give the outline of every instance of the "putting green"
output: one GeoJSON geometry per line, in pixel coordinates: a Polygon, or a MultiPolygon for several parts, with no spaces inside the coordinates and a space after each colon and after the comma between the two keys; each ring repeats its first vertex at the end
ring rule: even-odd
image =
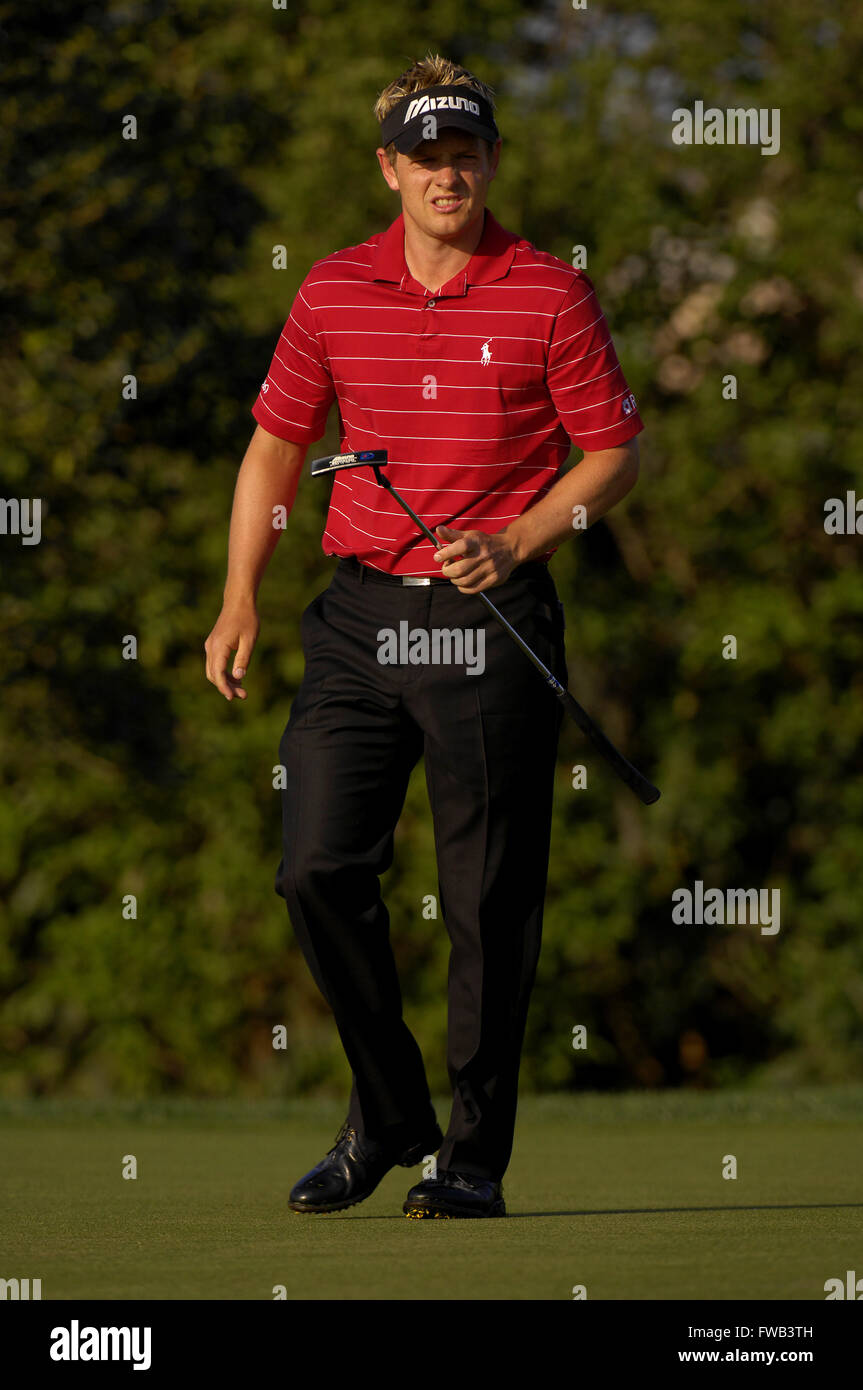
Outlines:
{"type": "Polygon", "coordinates": [[[491,1221],[409,1221],[400,1212],[405,1193],[422,1168],[392,1170],[369,1200],[345,1212],[317,1218],[291,1213],[285,1204],[289,1188],[330,1147],[343,1116],[340,1105],[313,1101],[240,1105],[209,1102],[118,1104],[7,1102],[0,1106],[3,1159],[0,1180],[0,1277],[42,1278],[42,1299],[272,1299],[274,1286],[284,1285],[288,1299],[572,1299],[573,1286],[585,1285],[588,1299],[825,1299],[824,1282],[851,1269],[863,1277],[863,1086],[808,1090],[525,1097],[520,1105],[515,1151],[504,1185],[509,1217],[491,1221]],[[137,1158],[137,1179],[121,1177],[125,1155],[137,1158]],[[737,1179],[722,1178],[727,1155],[737,1158],[737,1179]]]}

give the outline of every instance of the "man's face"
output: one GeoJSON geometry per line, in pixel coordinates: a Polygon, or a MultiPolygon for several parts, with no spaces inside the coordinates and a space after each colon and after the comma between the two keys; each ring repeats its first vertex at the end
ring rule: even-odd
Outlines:
{"type": "Polygon", "coordinates": [[[403,214],[428,235],[444,240],[457,238],[464,229],[483,214],[489,184],[496,173],[500,152],[500,139],[490,154],[485,142],[478,137],[456,130],[444,130],[436,141],[424,141],[408,155],[397,153],[395,167],[391,166],[384,149],[378,149],[377,154],[384,177],[390,188],[401,193],[403,214]]]}

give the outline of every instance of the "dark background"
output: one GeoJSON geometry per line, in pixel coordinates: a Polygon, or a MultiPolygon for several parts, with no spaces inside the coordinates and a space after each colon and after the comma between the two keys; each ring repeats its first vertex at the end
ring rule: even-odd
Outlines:
{"type": "MultiPolygon", "coordinates": [[[[76,4],[3,4],[0,393],[2,497],[42,497],[42,543],[1,535],[0,1096],[343,1095],[350,1080],[334,1026],[301,958],[273,882],[279,847],[278,741],[303,670],[298,618],[333,570],[319,546],[328,489],[306,478],[261,592],[262,629],[243,703],[226,704],[203,677],[203,643],[219,612],[233,481],[255,422],[249,413],[297,288],[313,261],[386,227],[400,208],[376,169],[373,103],[382,86],[429,49],[463,62],[496,89],[504,155],[488,204],[501,223],[568,262],[580,243],[644,421],[641,481],[621,507],[557,553],[551,567],[566,608],[571,689],[664,794],[644,809],[568,724],[561,742],[544,945],[521,1071],[524,1090],[824,1082],[863,1079],[863,947],[861,943],[861,537],[825,534],[824,502],[857,486],[863,436],[863,175],[861,171],[863,12],[850,4],[669,0],[611,5],[438,0],[431,6],[326,0],[76,4]],[[781,927],[674,925],[671,893],[699,879],[708,887],[781,889],[781,927]],[[674,145],[672,111],[704,106],[780,108],[782,147],[674,145]],[[571,768],[588,765],[588,789],[572,790],[571,768]],[[587,1025],[588,1049],[572,1051],[573,1025],[587,1025]],[[288,1049],[273,1050],[272,1029],[286,1024],[288,1049]],[[722,659],[725,636],[737,637],[737,660],[722,659]],[[137,660],[122,659],[126,635],[137,637],[137,660]],[[137,400],[122,399],[126,375],[137,378],[137,400]],[[121,138],[126,116],[137,118],[137,139],[121,138]],[[123,917],[124,896],[136,895],[137,918],[123,917]]],[[[438,891],[422,767],[416,769],[385,887],[409,1020],[425,1052],[432,1089],[444,1090],[446,931],[423,915],[423,898],[438,891]]],[[[310,456],[336,449],[335,424],[310,456]]]]}

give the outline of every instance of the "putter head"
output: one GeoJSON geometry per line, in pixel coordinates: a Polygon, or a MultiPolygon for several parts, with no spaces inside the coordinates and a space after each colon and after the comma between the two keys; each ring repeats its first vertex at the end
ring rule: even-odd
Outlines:
{"type": "Polygon", "coordinates": [[[386,466],[388,457],[387,450],[365,450],[354,452],[336,454],[319,458],[312,461],[311,466],[311,476],[317,476],[334,472],[342,469],[370,465],[377,467],[386,466]]]}

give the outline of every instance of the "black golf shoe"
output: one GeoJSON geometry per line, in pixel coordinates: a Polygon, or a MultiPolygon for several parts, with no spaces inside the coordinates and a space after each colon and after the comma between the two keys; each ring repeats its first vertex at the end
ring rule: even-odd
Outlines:
{"type": "Polygon", "coordinates": [[[501,1183],[488,1178],[441,1169],[437,1176],[420,1182],[409,1191],[402,1210],[410,1218],[468,1218],[506,1216],[506,1212],[501,1183]]]}
{"type": "Polygon", "coordinates": [[[423,1158],[436,1152],[443,1140],[443,1133],[437,1125],[424,1138],[405,1148],[388,1148],[359,1134],[357,1130],[346,1122],[340,1130],[333,1147],[321,1161],[296,1183],[290,1193],[288,1205],[294,1212],[327,1213],[343,1210],[362,1201],[373,1192],[387,1172],[396,1165],[409,1167],[421,1162],[423,1158]]]}

